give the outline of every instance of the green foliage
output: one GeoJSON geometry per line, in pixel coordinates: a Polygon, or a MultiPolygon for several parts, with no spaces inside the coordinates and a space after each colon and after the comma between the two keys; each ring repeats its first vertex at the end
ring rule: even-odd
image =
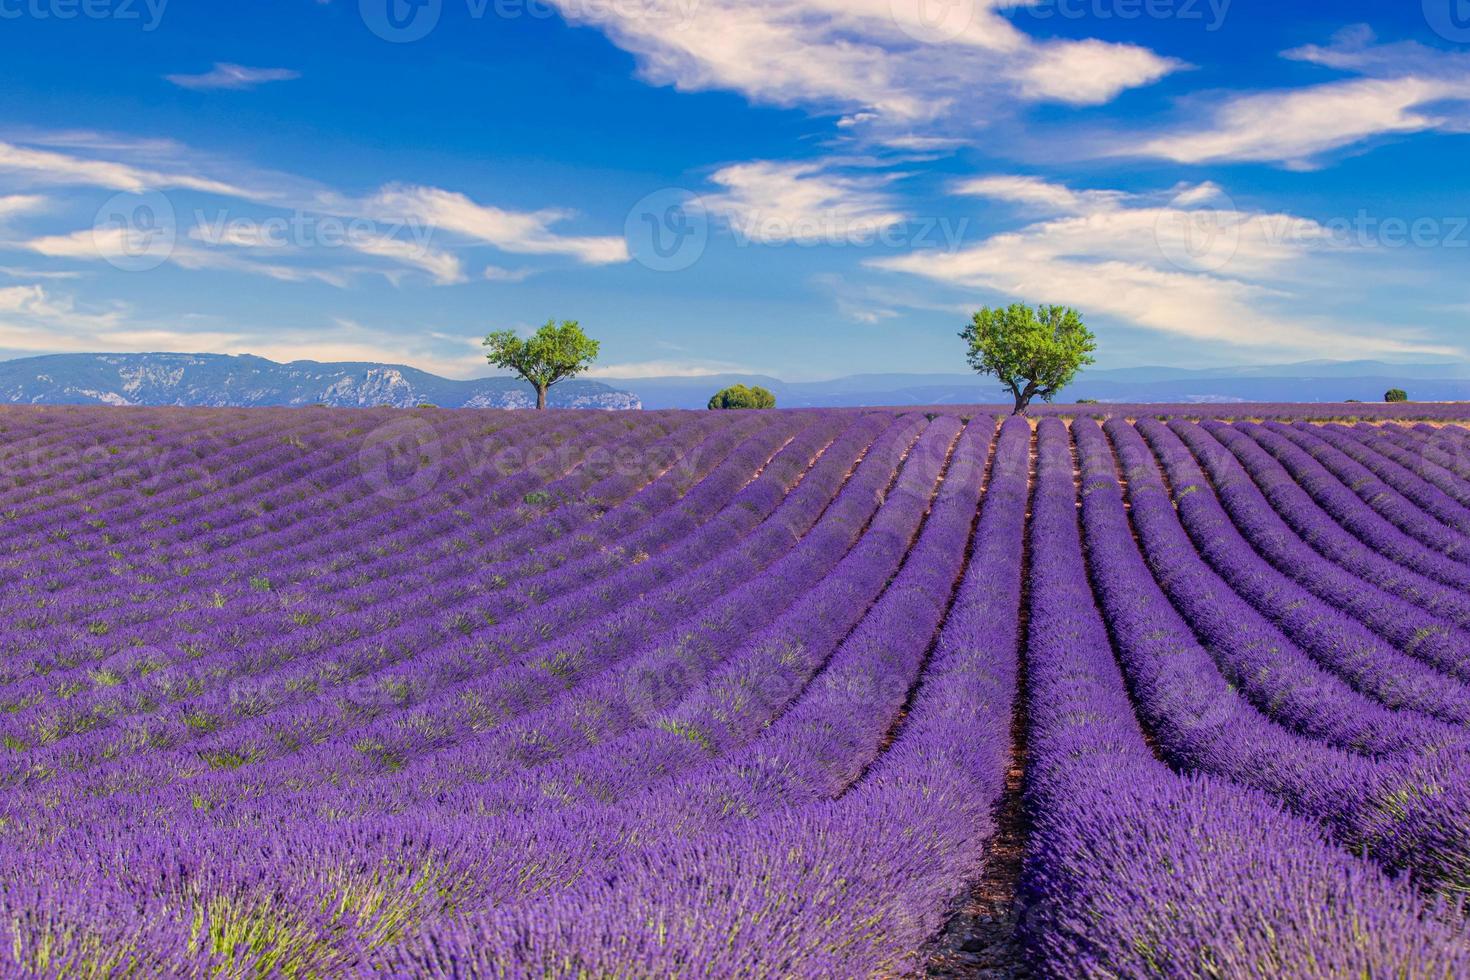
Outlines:
{"type": "Polygon", "coordinates": [[[708,403],[709,410],[754,409],[770,409],[776,406],[775,396],[765,388],[757,386],[748,387],[744,385],[738,384],[721,390],[713,396],[708,403]]]}
{"type": "Polygon", "coordinates": [[[539,409],[547,407],[547,393],[550,387],[587,370],[600,352],[600,343],[587,337],[576,321],[563,321],[560,325],[549,319],[530,339],[523,339],[513,331],[500,331],[489,334],[482,345],[487,348],[487,359],[492,365],[513,371],[536,388],[539,409]]]}
{"type": "Polygon", "coordinates": [[[1385,402],[1390,403],[1403,403],[1409,400],[1407,393],[1403,389],[1394,388],[1386,392],[1384,398],[1385,402]]]}
{"type": "Polygon", "coordinates": [[[995,376],[1014,394],[1016,414],[1024,414],[1031,401],[1038,396],[1050,403],[1058,392],[1072,382],[1083,367],[1094,362],[1096,340],[1076,310],[1059,306],[1039,306],[1034,309],[1023,304],[1014,304],[1005,308],[981,308],[960,335],[968,344],[968,361],[977,372],[995,376]]]}

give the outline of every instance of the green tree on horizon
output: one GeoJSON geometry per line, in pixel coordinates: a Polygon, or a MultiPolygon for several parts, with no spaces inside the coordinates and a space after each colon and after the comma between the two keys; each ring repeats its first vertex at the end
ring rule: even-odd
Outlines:
{"type": "Polygon", "coordinates": [[[537,409],[547,409],[549,388],[586,371],[599,354],[601,343],[586,336],[576,321],[564,321],[559,325],[552,318],[531,337],[523,339],[513,330],[492,332],[482,344],[487,348],[486,358],[492,365],[513,371],[533,386],[537,393],[537,409]]]}
{"type": "Polygon", "coordinates": [[[982,307],[960,335],[968,344],[968,360],[975,371],[997,377],[1015,397],[1014,414],[1023,415],[1037,396],[1050,403],[1057,393],[1071,383],[1084,366],[1094,363],[1096,340],[1076,310],[1060,306],[1039,306],[1034,308],[1019,303],[1003,308],[982,307]]]}

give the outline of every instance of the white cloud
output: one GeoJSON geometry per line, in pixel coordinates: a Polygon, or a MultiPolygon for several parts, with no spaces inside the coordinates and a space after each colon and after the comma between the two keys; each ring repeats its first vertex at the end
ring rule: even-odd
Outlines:
{"type": "Polygon", "coordinates": [[[230,183],[188,173],[172,173],[133,166],[122,162],[92,159],[0,141],[0,175],[9,174],[21,177],[35,186],[92,186],[121,192],[142,193],[152,190],[182,189],[247,199],[253,196],[252,192],[230,183]]]}
{"type": "MultiPolygon", "coordinates": [[[[396,265],[426,272],[437,285],[450,285],[466,281],[462,262],[457,256],[429,245],[432,229],[409,228],[409,237],[401,238],[372,226],[370,222],[360,219],[330,230],[302,221],[300,227],[301,244],[293,243],[290,223],[283,221],[221,220],[199,221],[189,232],[189,238],[211,246],[227,246],[239,249],[269,251],[279,256],[300,256],[309,251],[311,244],[324,245],[326,249],[344,247],[365,255],[387,259],[396,265]]],[[[403,278],[395,270],[381,271],[396,284],[403,278]]]]}
{"type": "Polygon", "coordinates": [[[352,270],[283,265],[279,263],[260,262],[219,251],[181,247],[175,248],[168,261],[186,270],[203,270],[240,273],[261,276],[283,282],[294,283],[318,282],[340,289],[350,288],[352,270]]]}
{"type": "MultiPolygon", "coordinates": [[[[250,208],[225,203],[207,220],[201,210],[167,259],[185,269],[235,270],[289,282],[319,281],[344,287],[355,270],[308,267],[335,245],[391,264],[374,270],[397,284],[407,269],[426,273],[438,286],[467,281],[463,259],[448,248],[428,245],[438,228],[470,245],[489,244],[511,253],[568,256],[588,265],[629,262],[628,246],[621,235],[563,235],[552,228],[574,216],[557,208],[520,213],[479,204],[462,194],[437,188],[389,186],[362,201],[287,175],[250,176],[244,181],[214,178],[187,148],[165,141],[107,137],[86,131],[28,136],[29,145],[0,142],[0,191],[7,179],[34,187],[90,187],[127,192],[188,190],[248,203],[250,208]],[[227,253],[229,249],[272,251],[272,263],[227,253]],[[177,164],[190,159],[187,172],[177,164]]],[[[37,236],[19,246],[58,259],[91,260],[138,256],[137,229],[116,227],[37,236]]],[[[0,194],[0,219],[40,209],[49,201],[37,194],[0,194]]],[[[484,278],[517,283],[532,273],[489,268],[484,278]]]]}
{"type": "Polygon", "coordinates": [[[1161,333],[1204,342],[1315,356],[1325,349],[1344,355],[1415,352],[1457,355],[1456,349],[1416,340],[1385,338],[1320,315],[1300,287],[1305,265],[1322,251],[1329,236],[1318,223],[1288,215],[1235,210],[1215,185],[1187,186],[1157,197],[1089,192],[1007,178],[968,183],[971,192],[988,186],[999,197],[1033,205],[1046,198],[1056,201],[1055,216],[955,252],[925,251],[869,263],[873,267],[909,273],[965,289],[992,291],[1025,301],[1062,303],[1161,333]]]}
{"type": "Polygon", "coordinates": [[[1359,26],[1341,31],[1329,46],[1308,45],[1284,53],[1287,58],[1359,75],[1301,88],[1231,95],[1204,110],[1206,123],[1185,125],[1171,132],[1128,142],[1118,148],[1120,154],[1152,156],[1188,164],[1236,161],[1281,163],[1300,170],[1319,166],[1324,155],[1380,137],[1430,131],[1463,129],[1470,107],[1470,55],[1429,48],[1415,43],[1376,44],[1370,29],[1359,26]]]}
{"type": "Polygon", "coordinates": [[[740,240],[767,243],[838,244],[870,241],[881,231],[907,220],[883,189],[892,177],[867,175],[851,176],[832,172],[824,162],[783,162],[757,161],[729,166],[717,171],[710,180],[725,191],[704,200],[709,211],[722,217],[740,240]]]}
{"type": "Polygon", "coordinates": [[[24,279],[29,280],[65,280],[81,278],[82,273],[70,271],[48,271],[12,266],[0,266],[0,276],[16,280],[24,279]]]}
{"type": "Polygon", "coordinates": [[[953,192],[959,195],[982,197],[1031,206],[1050,213],[1082,213],[1115,207],[1125,199],[1126,195],[1111,191],[1079,191],[1032,176],[998,175],[963,180],[954,186],[953,192]]]}
{"type": "Polygon", "coordinates": [[[45,197],[37,195],[9,195],[0,197],[0,222],[17,215],[35,212],[40,210],[46,205],[47,201],[45,197]]]}
{"type": "Polygon", "coordinates": [[[17,286],[0,288],[0,312],[22,312],[39,301],[43,300],[45,295],[44,290],[39,286],[17,286]]]}
{"type": "Polygon", "coordinates": [[[228,246],[237,248],[270,249],[285,250],[290,244],[283,238],[276,236],[271,228],[267,228],[263,222],[225,221],[208,222],[199,220],[188,232],[189,238],[210,246],[228,246]]]}
{"type": "Polygon", "coordinates": [[[1127,88],[1152,83],[1181,65],[1138,46],[1097,41],[1037,41],[1016,28],[1002,13],[1014,0],[983,0],[947,5],[936,24],[930,0],[699,0],[695,10],[689,0],[645,0],[637,4],[589,4],[576,0],[552,0],[570,22],[594,25],[637,58],[644,78],[684,90],[730,89],[758,102],[847,115],[848,122],[901,138],[913,138],[912,125],[947,120],[968,131],[1004,110],[1005,98],[1085,104],[1106,102],[1127,88]]]}
{"type": "Polygon", "coordinates": [[[1208,126],[1151,138],[1125,151],[1191,164],[1226,161],[1280,162],[1309,168],[1321,154],[1386,134],[1423,132],[1445,125],[1448,117],[1427,110],[1437,101],[1470,99],[1470,85],[1410,76],[1396,79],[1357,79],[1325,84],[1294,91],[1237,96],[1216,109],[1208,126]]]}
{"type": "MultiPolygon", "coordinates": [[[[27,146],[0,141],[0,190],[5,178],[45,187],[83,186],[128,193],[188,190],[249,203],[256,208],[220,210],[218,221],[199,220],[180,236],[208,246],[274,250],[279,261],[269,265],[230,255],[209,258],[206,250],[180,242],[172,261],[186,268],[234,269],[291,281],[314,279],[345,284],[345,272],[295,271],[285,265],[322,251],[328,240],[323,219],[343,219],[343,232],[333,237],[352,250],[427,274],[437,284],[465,282],[462,259],[445,248],[430,248],[427,241],[440,229],[471,245],[488,244],[512,253],[568,256],[587,264],[613,264],[630,260],[624,237],[566,235],[552,228],[575,217],[572,212],[554,208],[522,213],[477,203],[464,194],[433,187],[390,185],[363,201],[288,175],[250,175],[243,181],[214,178],[197,159],[188,173],[165,161],[192,160],[195,155],[173,143],[102,137],[88,132],[32,136],[27,146]],[[318,240],[298,241],[291,237],[298,227],[321,231],[318,240]],[[56,146],[98,155],[111,150],[114,160],[57,151],[56,146]]],[[[23,246],[50,256],[87,259],[127,253],[114,228],[39,237],[23,246]]],[[[0,196],[0,217],[38,207],[43,200],[34,194],[0,196]]],[[[397,282],[401,277],[390,270],[382,273],[397,282]]]]}
{"type": "Polygon", "coordinates": [[[1022,94],[1036,101],[1054,101],[1075,105],[1100,105],[1111,101],[1124,91],[1153,83],[1178,66],[1143,48],[1114,44],[1091,39],[1077,42],[1040,44],[1018,74],[1022,94]]]}
{"type": "Polygon", "coordinates": [[[815,288],[830,296],[839,314],[852,321],[871,326],[903,318],[904,312],[919,310],[967,317],[974,310],[964,303],[936,301],[933,290],[926,285],[918,289],[896,288],[892,281],[870,277],[854,281],[838,273],[821,273],[811,277],[810,282],[815,288]]]}
{"type": "Polygon", "coordinates": [[[0,348],[38,352],[96,350],[99,344],[107,344],[129,325],[120,309],[80,310],[70,297],[52,295],[45,286],[37,284],[24,285],[0,288],[0,348]]]}
{"type": "Polygon", "coordinates": [[[536,270],[529,268],[508,269],[494,265],[487,265],[482,274],[487,281],[509,283],[517,283],[525,281],[535,274],[536,270]]]}
{"type": "Polygon", "coordinates": [[[436,284],[445,285],[461,283],[466,279],[461,261],[456,255],[415,242],[382,235],[378,236],[355,236],[348,241],[351,247],[365,254],[391,259],[401,264],[416,267],[428,273],[436,284]]]}
{"type": "Polygon", "coordinates": [[[239,90],[252,88],[269,82],[286,81],[300,78],[300,73],[294,70],[277,68],[253,68],[230,63],[216,63],[211,71],[201,74],[171,74],[165,76],[166,80],[179,87],[198,90],[239,90]]]}
{"type": "Polygon", "coordinates": [[[317,281],[340,288],[348,288],[349,278],[345,271],[293,266],[257,261],[217,249],[200,248],[181,241],[170,245],[156,245],[140,237],[140,230],[130,227],[116,226],[41,237],[20,244],[24,247],[46,257],[120,262],[125,265],[140,259],[150,260],[153,266],[169,263],[188,270],[228,271],[262,276],[285,282],[317,281]]]}
{"type": "Polygon", "coordinates": [[[891,309],[858,305],[840,297],[837,301],[839,311],[856,321],[868,325],[876,325],[884,321],[897,318],[900,313],[891,309]]]}
{"type": "Polygon", "coordinates": [[[465,195],[432,187],[389,186],[366,203],[366,212],[386,220],[430,225],[512,253],[566,255],[588,264],[600,265],[627,262],[630,257],[626,240],[621,236],[568,236],[555,233],[549,227],[574,217],[569,211],[551,209],[533,212],[515,212],[476,203],[465,195]]]}
{"type": "Polygon", "coordinates": [[[70,233],[39,237],[23,243],[25,247],[47,257],[58,258],[102,259],[130,254],[138,254],[135,249],[137,243],[129,228],[119,226],[111,229],[83,230],[70,233]]]}

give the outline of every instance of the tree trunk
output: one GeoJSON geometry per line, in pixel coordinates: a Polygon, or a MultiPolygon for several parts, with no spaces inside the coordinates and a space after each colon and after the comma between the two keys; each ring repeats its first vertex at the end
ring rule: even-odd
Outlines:
{"type": "Polygon", "coordinates": [[[1015,400],[1014,415],[1025,416],[1029,406],[1036,394],[1035,387],[1028,385],[1023,389],[1012,386],[1012,390],[1015,400]]]}
{"type": "Polygon", "coordinates": [[[548,386],[542,385],[537,386],[537,410],[543,410],[547,409],[548,393],[548,386]]]}

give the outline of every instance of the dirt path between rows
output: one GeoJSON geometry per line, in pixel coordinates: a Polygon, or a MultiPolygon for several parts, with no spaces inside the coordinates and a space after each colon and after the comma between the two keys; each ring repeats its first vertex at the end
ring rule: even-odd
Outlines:
{"type": "MultiPolygon", "coordinates": [[[[1025,651],[1028,639],[1030,596],[1030,537],[1031,515],[1028,507],[1023,544],[1021,590],[1018,629],[1018,679],[1011,729],[1012,748],[1005,789],[995,813],[996,833],[986,845],[983,865],[984,873],[939,936],[932,940],[922,976],[948,978],[985,978],[989,980],[1026,980],[1037,975],[1031,968],[1019,933],[1021,911],[1018,895],[1028,832],[1024,801],[1027,748],[1027,680],[1025,651]]],[[[1037,462],[1036,435],[1033,423],[1029,491],[1035,493],[1037,462]]]]}

